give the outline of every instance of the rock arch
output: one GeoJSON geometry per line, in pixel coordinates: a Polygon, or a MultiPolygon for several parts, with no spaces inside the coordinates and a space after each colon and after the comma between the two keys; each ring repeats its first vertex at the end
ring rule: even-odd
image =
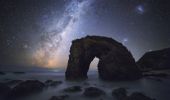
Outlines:
{"type": "Polygon", "coordinates": [[[139,79],[137,78],[141,77],[141,73],[139,69],[137,67],[134,59],[131,54],[126,48],[125,46],[124,46],[120,43],[116,41],[111,38],[104,37],[100,36],[86,36],[86,37],[72,41],[72,46],[71,44],[70,52],[67,69],[66,70],[65,76],[67,80],[79,80],[88,78],[87,75],[91,61],[96,57],[99,58],[98,68],[99,78],[103,79],[104,80],[120,80],[135,79],[139,79]]]}

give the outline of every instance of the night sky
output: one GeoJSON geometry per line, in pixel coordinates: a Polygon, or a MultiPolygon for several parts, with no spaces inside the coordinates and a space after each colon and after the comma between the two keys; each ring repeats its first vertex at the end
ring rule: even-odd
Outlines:
{"type": "Polygon", "coordinates": [[[0,0],[0,68],[7,68],[3,66],[12,66],[9,68],[14,69],[13,65],[14,66],[36,66],[46,68],[57,68],[66,67],[68,58],[70,45],[72,40],[83,37],[87,35],[98,35],[110,37],[124,44],[132,53],[135,59],[137,60],[146,52],[165,48],[170,47],[170,0],[0,0]]]}

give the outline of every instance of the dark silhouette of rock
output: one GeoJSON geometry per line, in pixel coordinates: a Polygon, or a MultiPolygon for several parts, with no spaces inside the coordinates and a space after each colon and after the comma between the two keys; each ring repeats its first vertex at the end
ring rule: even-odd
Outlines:
{"type": "Polygon", "coordinates": [[[45,84],[49,84],[53,82],[53,80],[47,80],[46,79],[45,84]]]}
{"type": "Polygon", "coordinates": [[[63,81],[58,81],[49,80],[45,81],[46,86],[57,86],[63,83],[61,82],[63,81]]]}
{"type": "Polygon", "coordinates": [[[65,92],[78,92],[82,91],[82,90],[80,86],[71,86],[73,87],[69,87],[63,90],[65,92]]]}
{"type": "Polygon", "coordinates": [[[154,72],[147,72],[149,73],[144,73],[143,76],[150,76],[159,77],[163,77],[164,78],[168,76],[168,74],[166,73],[160,73],[156,72],[158,73],[154,72]]]}
{"type": "Polygon", "coordinates": [[[84,82],[83,85],[88,86],[91,84],[87,82],[84,82]]]}
{"type": "Polygon", "coordinates": [[[112,97],[113,95],[116,99],[120,100],[124,100],[127,96],[127,92],[125,88],[118,88],[112,91],[112,97]]]}
{"type": "Polygon", "coordinates": [[[102,90],[95,87],[90,87],[86,88],[83,94],[84,96],[89,97],[98,97],[105,94],[106,93],[102,90]]]}
{"type": "Polygon", "coordinates": [[[153,80],[158,82],[162,82],[163,80],[161,78],[157,77],[147,77],[147,79],[153,80]]]}
{"type": "Polygon", "coordinates": [[[11,90],[11,88],[6,85],[7,84],[1,83],[0,84],[0,100],[4,100],[11,90]]]}
{"type": "Polygon", "coordinates": [[[158,50],[145,53],[139,60],[137,63],[140,68],[145,71],[146,70],[153,70],[166,69],[170,69],[170,48],[165,48],[167,49],[158,50]]]}
{"type": "Polygon", "coordinates": [[[22,82],[14,87],[11,92],[10,94],[10,98],[14,98],[27,96],[35,93],[41,92],[45,86],[46,85],[41,82],[36,80],[28,80],[23,82],[22,82]]]}
{"type": "Polygon", "coordinates": [[[127,92],[125,88],[119,88],[112,91],[112,96],[113,96],[118,100],[156,100],[154,99],[153,99],[147,96],[142,93],[138,92],[134,92],[130,95],[128,97],[127,92]]]}
{"type": "Polygon", "coordinates": [[[15,85],[24,81],[20,80],[12,80],[7,82],[6,83],[6,84],[11,85],[15,85]]]}
{"type": "Polygon", "coordinates": [[[49,85],[52,86],[57,86],[63,83],[61,82],[63,81],[54,81],[49,85]]]}
{"type": "Polygon", "coordinates": [[[72,43],[72,45],[70,49],[70,53],[68,63],[67,69],[65,75],[66,73],[66,79],[69,80],[80,80],[85,79],[87,78],[87,74],[89,67],[90,64],[95,57],[99,58],[98,68],[99,76],[101,79],[106,80],[122,80],[137,79],[141,77],[142,76],[140,71],[137,66],[134,59],[131,54],[127,49],[127,48],[120,43],[116,41],[111,38],[104,37],[100,36],[87,36],[87,37],[75,40],[72,43]]]}
{"type": "Polygon", "coordinates": [[[64,100],[70,96],[68,95],[62,95],[58,96],[53,96],[48,100],[64,100]]]}
{"type": "Polygon", "coordinates": [[[123,100],[156,100],[151,98],[147,96],[146,96],[142,93],[138,92],[135,92],[133,93],[125,99],[123,100]]]}

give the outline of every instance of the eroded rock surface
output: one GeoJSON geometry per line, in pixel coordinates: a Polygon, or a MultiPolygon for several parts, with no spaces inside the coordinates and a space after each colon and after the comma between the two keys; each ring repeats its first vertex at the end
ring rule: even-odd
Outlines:
{"type": "Polygon", "coordinates": [[[15,85],[24,81],[20,80],[11,80],[7,82],[6,83],[6,84],[11,85],[15,85]]]}
{"type": "Polygon", "coordinates": [[[82,91],[81,87],[79,86],[73,86],[71,87],[66,88],[62,91],[67,92],[71,92],[69,93],[74,92],[78,92],[82,91]]]}
{"type": "Polygon", "coordinates": [[[131,54],[127,49],[127,48],[120,43],[116,41],[111,38],[104,37],[98,36],[87,36],[87,37],[75,40],[72,43],[72,45],[70,49],[70,53],[68,63],[67,69],[65,75],[66,73],[66,79],[69,80],[80,80],[85,79],[87,78],[87,74],[90,64],[95,57],[99,58],[98,68],[99,76],[101,79],[106,80],[122,80],[137,79],[141,77],[141,73],[136,64],[134,59],[131,54]]]}
{"type": "Polygon", "coordinates": [[[0,100],[4,100],[11,90],[11,88],[5,84],[4,83],[0,83],[0,100]]]}
{"type": "Polygon", "coordinates": [[[68,96],[70,95],[61,95],[59,96],[53,96],[48,100],[64,100],[70,97],[68,96]]]}
{"type": "Polygon", "coordinates": [[[98,97],[105,94],[106,93],[102,90],[98,88],[94,87],[89,87],[87,88],[86,88],[83,94],[84,96],[89,97],[98,97]]]}
{"type": "Polygon", "coordinates": [[[133,93],[125,99],[123,100],[157,100],[152,98],[151,98],[147,96],[142,93],[138,92],[135,92],[133,93]]]}
{"type": "Polygon", "coordinates": [[[140,92],[133,92],[132,94],[128,95],[127,94],[127,90],[124,88],[118,88],[112,91],[112,96],[116,98],[118,100],[157,100],[155,99],[154,99],[150,97],[149,97],[144,94],[140,92]]]}
{"type": "Polygon", "coordinates": [[[58,81],[48,80],[46,81],[45,82],[46,86],[54,86],[54,87],[59,85],[62,84],[62,81],[58,81]]]}
{"type": "Polygon", "coordinates": [[[11,91],[9,97],[10,98],[14,98],[27,96],[35,93],[41,92],[45,86],[46,85],[41,82],[36,80],[28,80],[23,82],[22,82],[14,87],[11,91]]]}
{"type": "Polygon", "coordinates": [[[124,88],[118,88],[112,91],[112,96],[113,96],[118,100],[125,100],[123,99],[127,98],[127,90],[124,88]]]}
{"type": "Polygon", "coordinates": [[[170,48],[168,48],[164,49],[155,51],[148,52],[143,55],[143,57],[141,57],[137,63],[140,68],[145,71],[146,70],[151,70],[166,69],[170,69],[170,48]]]}

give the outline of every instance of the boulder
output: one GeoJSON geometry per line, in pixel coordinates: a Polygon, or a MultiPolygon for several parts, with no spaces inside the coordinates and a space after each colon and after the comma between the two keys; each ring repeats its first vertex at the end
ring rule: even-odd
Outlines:
{"type": "Polygon", "coordinates": [[[143,76],[147,76],[160,77],[165,78],[169,75],[166,73],[160,73],[156,72],[158,73],[154,72],[146,72],[148,73],[144,73],[143,76]]]}
{"type": "Polygon", "coordinates": [[[106,93],[102,90],[95,87],[90,87],[86,88],[83,94],[84,96],[89,97],[98,97],[105,94],[106,93]]]}
{"type": "Polygon", "coordinates": [[[62,95],[58,96],[53,96],[48,100],[64,100],[70,96],[68,95],[62,95]]]}
{"type": "Polygon", "coordinates": [[[120,43],[116,41],[111,38],[99,36],[86,36],[86,37],[79,39],[73,41],[70,49],[70,53],[69,57],[68,64],[66,71],[65,76],[67,80],[80,80],[87,79],[87,74],[90,64],[95,57],[99,58],[99,62],[97,68],[98,66],[99,78],[100,78],[104,80],[131,80],[140,78],[142,76],[141,72],[137,66],[133,57],[126,47],[124,46],[120,43]]]}
{"type": "Polygon", "coordinates": [[[0,83],[0,100],[1,100],[5,99],[8,94],[10,93],[11,89],[10,87],[3,83],[0,83]]]}
{"type": "Polygon", "coordinates": [[[118,89],[114,89],[112,92],[112,96],[113,96],[118,100],[124,100],[127,96],[127,92],[125,88],[116,88],[118,89]]]}
{"type": "Polygon", "coordinates": [[[15,85],[24,81],[20,80],[11,80],[7,82],[6,83],[6,84],[11,85],[15,85]]]}
{"type": "Polygon", "coordinates": [[[27,96],[35,93],[41,92],[45,86],[46,85],[41,82],[36,80],[28,80],[23,82],[22,82],[15,86],[12,90],[10,94],[10,98],[21,97],[27,96]]]}
{"type": "Polygon", "coordinates": [[[156,100],[147,96],[142,93],[138,92],[135,92],[133,93],[124,100],[156,100]]]}
{"type": "Polygon", "coordinates": [[[88,86],[91,84],[87,82],[84,82],[83,85],[88,86]]]}
{"type": "Polygon", "coordinates": [[[125,88],[119,88],[112,91],[112,96],[113,96],[118,100],[156,100],[152,98],[151,98],[147,96],[142,93],[138,92],[134,92],[130,95],[128,97],[127,92],[125,88]]]}
{"type": "Polygon", "coordinates": [[[149,70],[155,70],[166,69],[170,69],[170,48],[165,48],[167,49],[158,50],[145,53],[137,62],[137,64],[140,68],[141,69],[144,71],[149,70]]]}
{"type": "Polygon", "coordinates": [[[63,83],[61,82],[63,81],[58,81],[49,80],[45,81],[46,86],[57,86],[63,83]]]}
{"type": "Polygon", "coordinates": [[[67,92],[78,92],[82,91],[81,87],[79,86],[74,86],[66,88],[62,91],[67,92]]]}
{"type": "Polygon", "coordinates": [[[47,80],[46,79],[45,84],[47,84],[47,85],[53,82],[53,80],[47,80]]]}

